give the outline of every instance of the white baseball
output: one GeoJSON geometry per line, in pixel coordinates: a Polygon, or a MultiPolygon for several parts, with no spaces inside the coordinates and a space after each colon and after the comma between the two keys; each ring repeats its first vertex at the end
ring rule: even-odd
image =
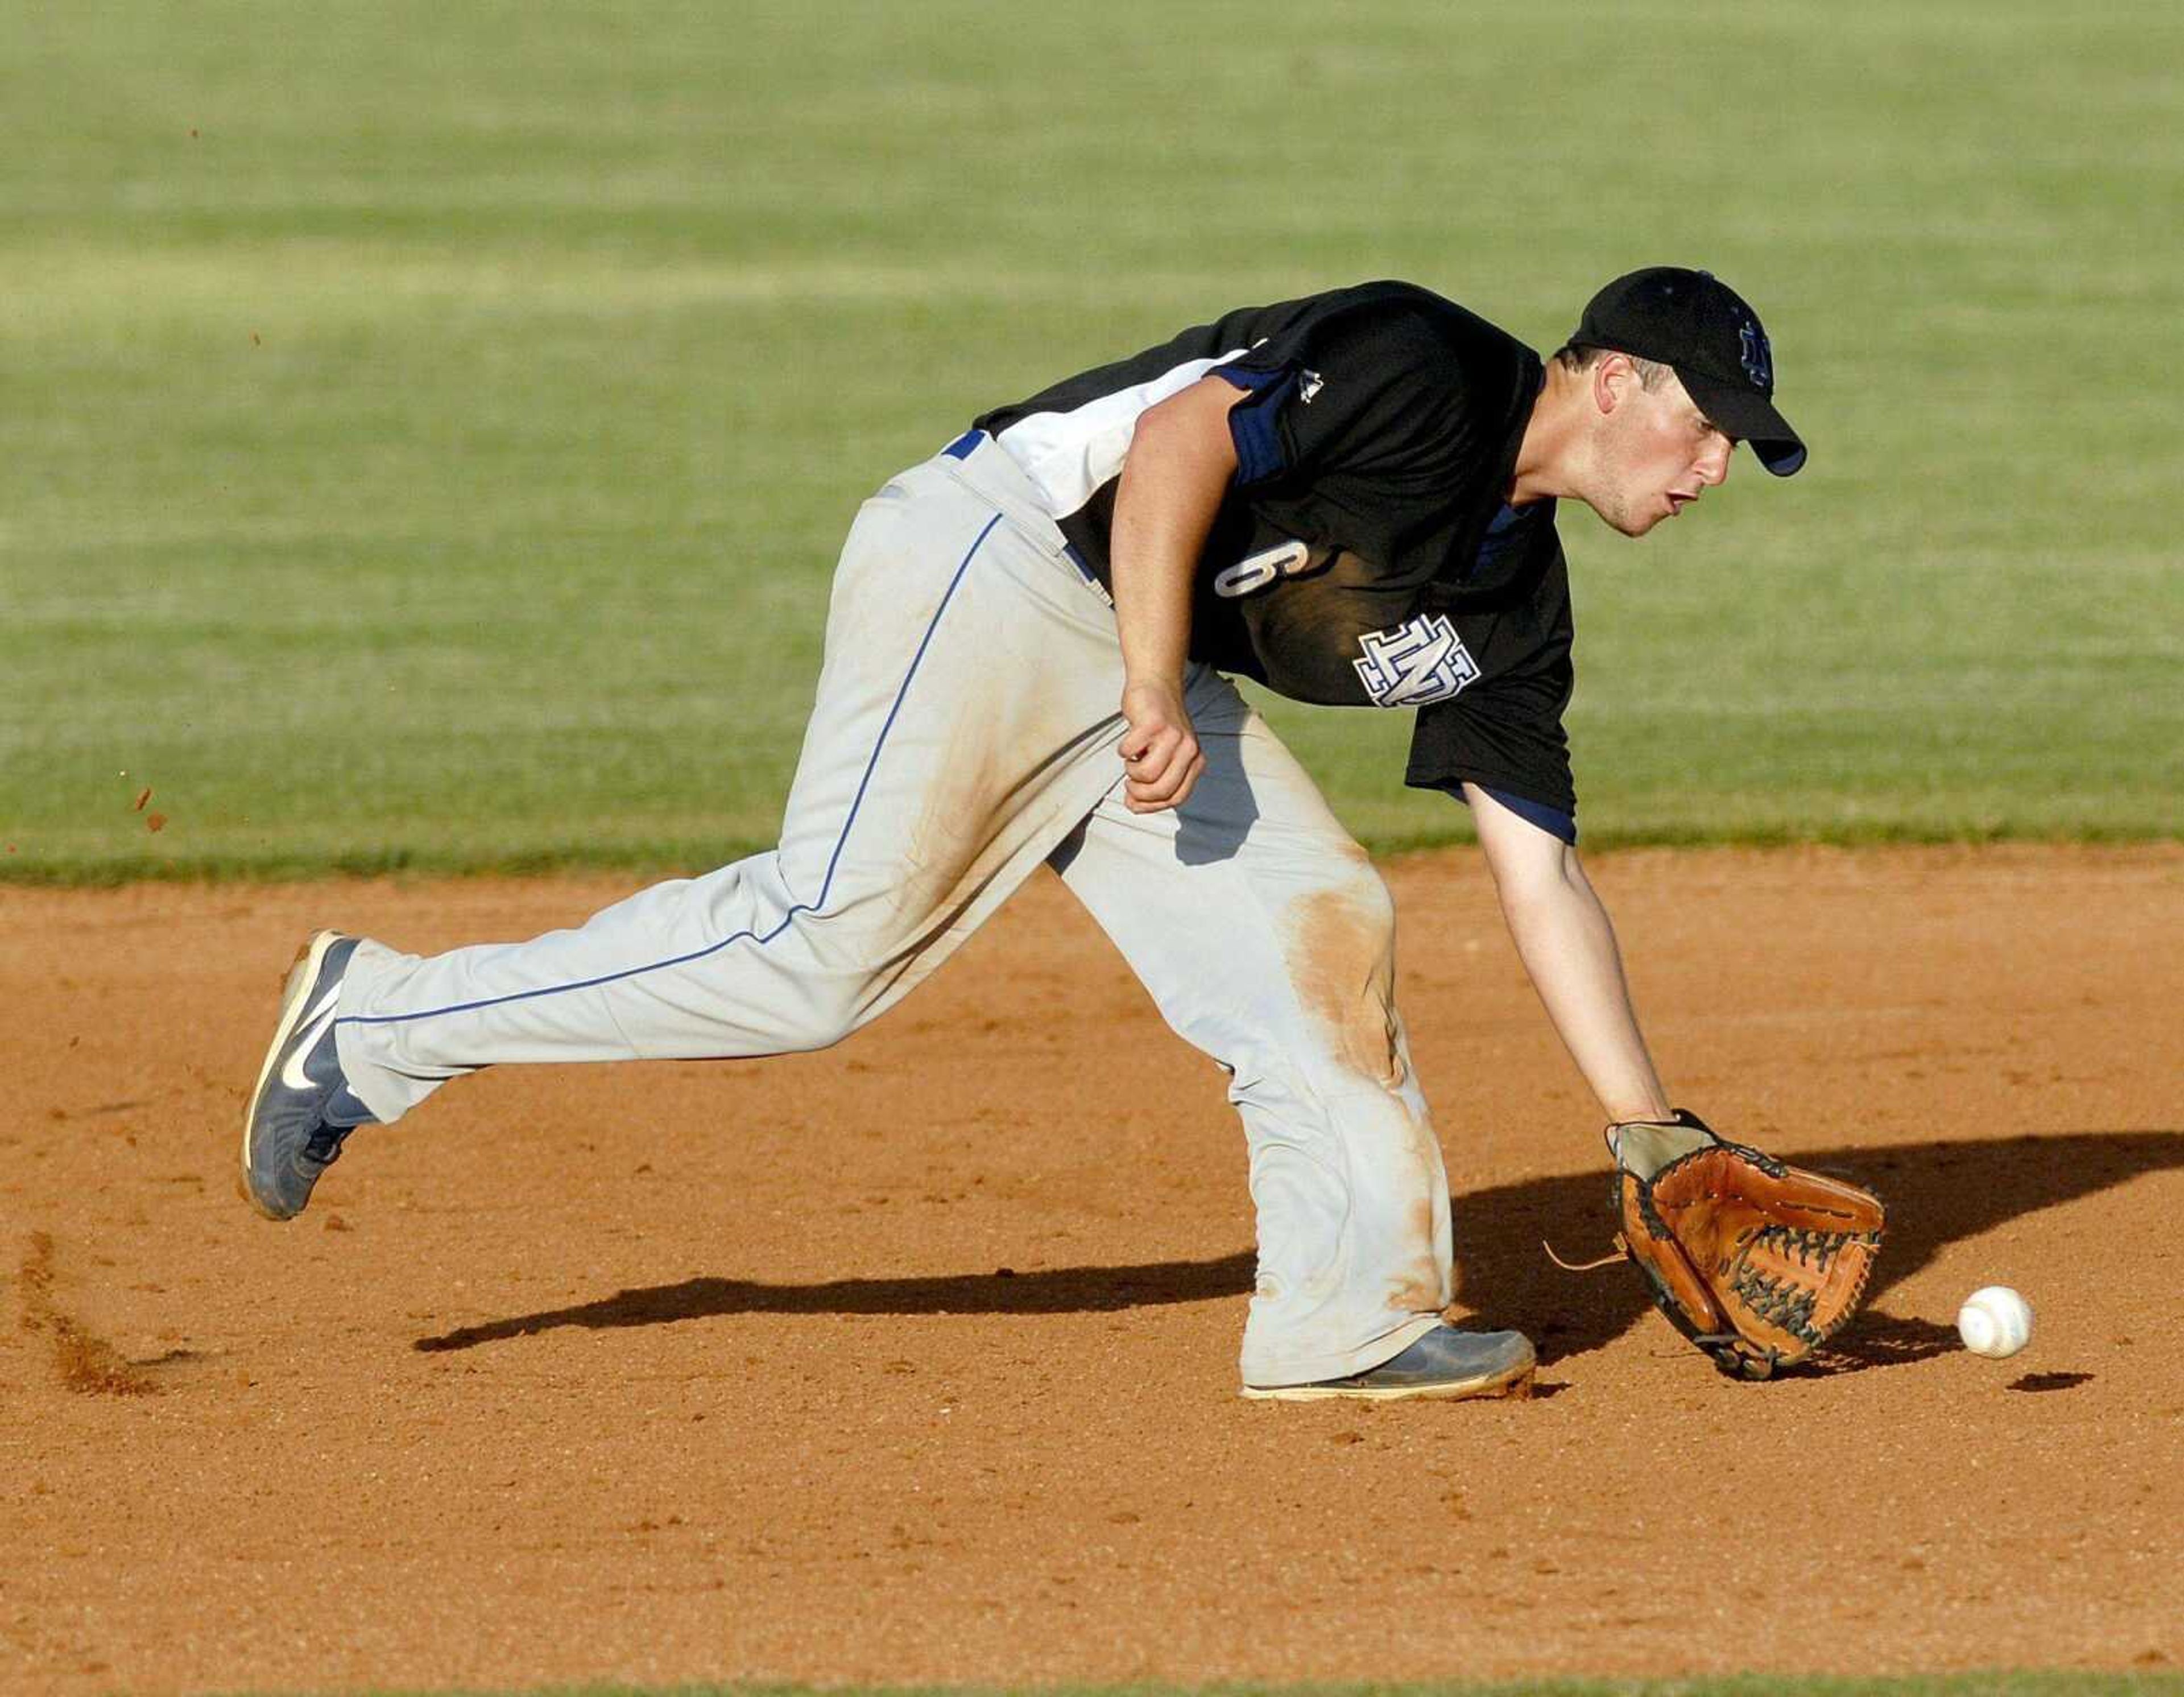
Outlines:
{"type": "Polygon", "coordinates": [[[1965,1348],[1977,1355],[1998,1359],[2014,1356],[2028,1343],[2033,1329],[2033,1312],[2029,1303],[2014,1288],[1995,1286],[1977,1289],[1965,1300],[1958,1315],[1957,1326],[1965,1348]]]}

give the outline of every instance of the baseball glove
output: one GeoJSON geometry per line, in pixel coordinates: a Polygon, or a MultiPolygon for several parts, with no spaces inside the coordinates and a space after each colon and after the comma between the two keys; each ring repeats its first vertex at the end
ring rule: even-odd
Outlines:
{"type": "Polygon", "coordinates": [[[1848,1322],[1861,1299],[1882,1235],[1886,1213],[1878,1197],[1855,1185],[1774,1159],[1757,1149],[1721,1139],[1694,1115],[1680,1109],[1670,1123],[1635,1122],[1611,1125],[1606,1133],[1617,1164],[1611,1203],[1619,1222],[1618,1246],[1645,1276],[1653,1300],[1670,1321],[1732,1377],[1761,1380],[1808,1355],[1848,1322]]]}

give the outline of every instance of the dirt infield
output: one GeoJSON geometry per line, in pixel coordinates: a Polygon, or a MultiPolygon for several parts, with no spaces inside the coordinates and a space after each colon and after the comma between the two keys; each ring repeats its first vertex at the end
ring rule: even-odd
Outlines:
{"type": "Polygon", "coordinates": [[[498,1070],[450,1090],[399,1127],[363,1132],[299,1221],[269,1225],[232,1193],[237,1119],[290,954],[309,926],[338,922],[417,949],[527,933],[579,918],[624,886],[560,881],[0,893],[9,1091],[0,1117],[1,1299],[0,1689],[68,1693],[749,1677],[906,1682],[1376,1677],[2184,1665],[2184,849],[1613,855],[1596,862],[1663,1068],[1679,1098],[1790,1156],[1856,1170],[1891,1201],[1893,1231],[1867,1315],[1815,1371],[1758,1387],[1725,1382],[1644,1307],[1627,1270],[1565,1275],[1538,1248],[1597,1254],[1609,1235],[1595,1112],[1539,1013],[1468,856],[1398,862],[1401,997],[1456,1189],[1461,1313],[1528,1329],[1542,1344],[1541,1393],[1528,1404],[1268,1406],[1236,1397],[1234,1359],[1254,1264],[1240,1139],[1214,1067],[1176,1041],[1058,883],[1044,877],[950,968],[879,1024],[830,1053],[752,1063],[498,1070]],[[2040,1311],[2032,1348],[2003,1365],[1955,1347],[1954,1306],[1981,1283],[2018,1285],[2040,1311]]]}

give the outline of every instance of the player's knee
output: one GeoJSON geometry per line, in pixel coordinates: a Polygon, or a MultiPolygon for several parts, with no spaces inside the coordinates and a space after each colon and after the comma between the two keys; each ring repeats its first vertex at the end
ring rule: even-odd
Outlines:
{"type": "Polygon", "coordinates": [[[1402,1047],[1393,1001],[1394,904],[1384,881],[1361,852],[1341,874],[1295,904],[1287,953],[1295,997],[1301,1041],[1286,1045],[1291,1061],[1322,1075],[1321,1088],[1360,1078],[1384,1087],[1401,1083],[1403,1074],[1402,1047]]]}
{"type": "Polygon", "coordinates": [[[858,1029],[870,1019],[869,1000],[861,984],[845,985],[801,985],[790,1007],[776,1004],[776,1049],[781,1052],[804,1052],[831,1048],[858,1029]]]}
{"type": "Polygon", "coordinates": [[[1368,858],[1354,864],[1340,886],[1357,914],[1361,944],[1384,960],[1392,959],[1396,929],[1396,908],[1392,895],[1383,876],[1368,858]]]}
{"type": "Polygon", "coordinates": [[[796,1052],[813,1052],[830,1047],[847,1038],[865,1022],[854,1009],[845,1007],[831,1007],[814,1012],[800,1022],[791,1047],[796,1052]]]}

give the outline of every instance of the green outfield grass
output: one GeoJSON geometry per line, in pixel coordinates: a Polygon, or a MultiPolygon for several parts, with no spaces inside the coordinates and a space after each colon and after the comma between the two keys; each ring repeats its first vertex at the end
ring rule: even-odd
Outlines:
{"type": "MultiPolygon", "coordinates": [[[[2184,405],[2158,353],[2184,309],[2183,12],[2163,0],[2075,12],[2025,2],[1763,8],[1713,1],[1462,9],[1389,1],[1100,6],[413,3],[132,3],[8,9],[0,25],[1,170],[0,877],[96,879],[166,874],[612,863],[704,866],[771,839],[810,696],[832,554],[859,500],[982,409],[1230,305],[1384,274],[1418,278],[1550,348],[1599,281],[1640,262],[1708,265],[1755,298],[1774,332],[1784,403],[1814,445],[1808,472],[1779,486],[1745,461],[1720,497],[1636,545],[1567,516],[1580,610],[1580,690],[1571,720],[1588,841],[2170,835],[2184,795],[2184,583],[2175,530],[2184,405]]],[[[1462,809],[1401,790],[1401,718],[1285,708],[1277,717],[1357,830],[1385,847],[1461,831],[1462,809]]]]}
{"type": "MultiPolygon", "coordinates": [[[[1198,1688],[1145,1685],[1002,1687],[814,1687],[777,1685],[694,1685],[660,1688],[606,1684],[559,1688],[507,1697],[2171,1697],[2184,1691],[2184,1675],[2170,1673],[1990,1672],[1880,1678],[1819,1678],[1752,1674],[1717,1678],[1652,1680],[1560,1679],[1485,1683],[1280,1686],[1234,1683],[1198,1688]]],[[[428,1693],[389,1694],[385,1697],[432,1697],[428,1693]]]]}

